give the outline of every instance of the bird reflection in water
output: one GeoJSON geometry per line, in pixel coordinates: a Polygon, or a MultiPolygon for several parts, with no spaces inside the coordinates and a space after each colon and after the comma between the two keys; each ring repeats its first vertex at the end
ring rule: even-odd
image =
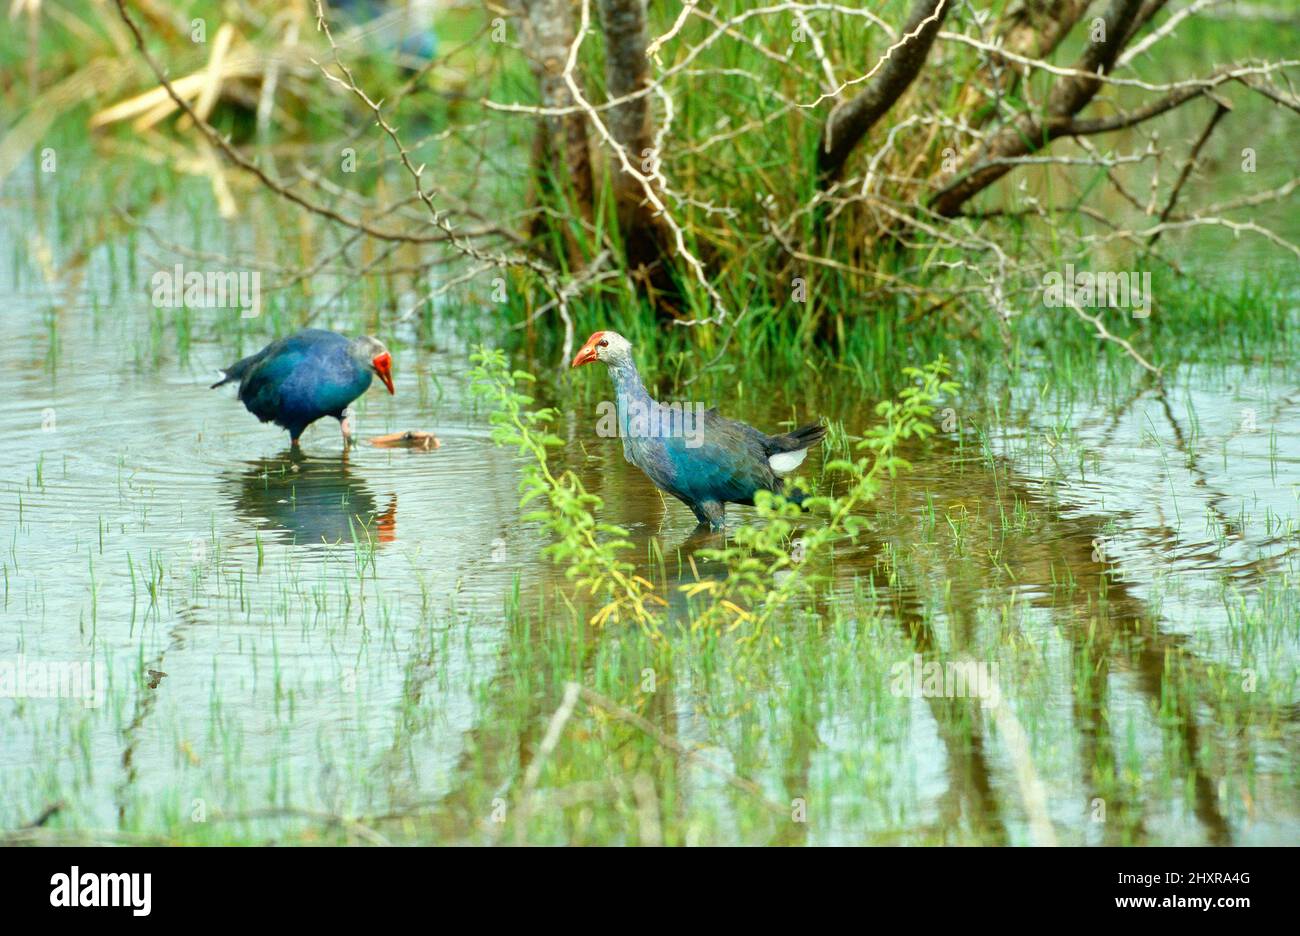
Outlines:
{"type": "Polygon", "coordinates": [[[687,536],[664,550],[664,577],[662,593],[667,603],[666,622],[678,628],[689,629],[694,614],[691,603],[684,588],[697,582],[710,580],[721,582],[727,578],[728,568],[725,562],[705,555],[706,550],[725,548],[727,541],[726,532],[711,530],[706,526],[700,526],[687,536]]]}
{"type": "Polygon", "coordinates": [[[395,541],[397,493],[389,493],[384,509],[363,479],[352,472],[347,459],[312,458],[290,449],[279,456],[248,462],[245,470],[227,475],[224,480],[237,516],[268,531],[281,540],[298,544],[353,542],[369,540],[381,544],[395,541]]]}

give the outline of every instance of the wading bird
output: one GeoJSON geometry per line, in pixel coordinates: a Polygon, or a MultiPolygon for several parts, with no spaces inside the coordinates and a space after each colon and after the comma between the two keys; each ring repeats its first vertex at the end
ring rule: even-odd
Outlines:
{"type": "MultiPolygon", "coordinates": [[[[813,423],[783,435],[769,436],[742,422],[724,418],[715,409],[692,411],[691,405],[657,403],[648,395],[632,358],[630,341],[614,331],[599,331],[593,334],[572,360],[572,368],[597,361],[605,362],[615,386],[618,433],[622,436],[625,458],[645,473],[657,487],[684,502],[700,522],[715,530],[723,527],[726,502],[752,506],[755,493],[761,490],[783,493],[783,477],[794,471],[805,459],[808,449],[823,439],[826,427],[813,423]]],[[[803,495],[793,491],[788,497],[798,504],[803,495]]]]}
{"type": "Polygon", "coordinates": [[[317,329],[306,329],[273,342],[255,354],[240,360],[223,371],[224,378],[211,386],[215,388],[231,382],[239,382],[239,398],[250,412],[264,422],[273,422],[289,431],[293,445],[297,446],[302,433],[309,424],[325,416],[332,416],[340,421],[345,447],[351,442],[351,404],[371,386],[374,375],[378,375],[392,395],[395,391],[391,373],[391,355],[381,341],[366,335],[351,339],[333,332],[317,329]]]}
{"type": "Polygon", "coordinates": [[[397,63],[406,71],[416,71],[435,58],[438,48],[438,40],[433,21],[433,0],[408,0],[404,3],[385,2],[385,0],[334,0],[329,5],[331,9],[341,11],[345,22],[355,26],[365,46],[397,63]]]}

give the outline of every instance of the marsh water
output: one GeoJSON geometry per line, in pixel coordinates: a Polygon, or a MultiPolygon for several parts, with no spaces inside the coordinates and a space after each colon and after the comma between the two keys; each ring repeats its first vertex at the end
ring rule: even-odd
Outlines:
{"type": "MultiPolygon", "coordinates": [[[[273,840],[359,816],[374,833],[430,841],[494,841],[500,817],[559,703],[561,682],[601,667],[638,679],[643,634],[613,626],[562,641],[511,613],[565,582],[519,503],[520,457],[491,443],[486,413],[467,394],[469,344],[452,326],[421,337],[406,323],[381,325],[395,352],[396,397],[375,388],[360,402],[360,437],[415,428],[438,434],[435,452],[357,446],[344,456],[333,420],[312,426],[295,454],[281,430],[259,424],[226,390],[208,390],[217,370],[267,337],[231,309],[190,312],[183,327],[149,302],[148,273],[188,259],[155,245],[125,257],[119,236],[77,253],[53,225],[30,225],[32,188],[9,190],[0,244],[5,312],[0,318],[0,527],[4,529],[0,659],[12,668],[90,663],[86,698],[0,698],[0,829],[14,831],[49,813],[52,835],[95,841],[273,840]]],[[[684,648],[637,709],[660,731],[781,803],[803,802],[808,815],[780,834],[747,818],[746,797],[691,760],[663,755],[671,789],[658,789],[662,811],[678,816],[682,842],[1294,844],[1300,824],[1297,550],[1300,388],[1283,368],[1224,363],[1186,368],[1122,394],[1046,390],[1030,377],[980,402],[967,401],[870,509],[871,532],[836,552],[826,627],[794,626],[781,635],[790,661],[747,683],[714,662],[727,648],[694,655],[684,601],[669,602],[684,648]],[[900,667],[962,658],[996,663],[997,701],[892,691],[900,667]]],[[[718,540],[698,533],[689,510],[662,497],[593,426],[602,387],[560,407],[561,458],[604,500],[603,518],[628,528],[641,567],[667,589],[717,573],[700,553],[718,540]]],[[[707,401],[773,432],[791,419],[829,417],[860,433],[875,402],[816,379],[795,393],[742,391],[707,401]]],[[[597,792],[536,835],[538,841],[633,841],[644,829],[597,792]]],[[[369,313],[326,309],[316,324],[372,327],[369,313]]],[[[824,481],[820,450],[805,464],[806,477],[824,481]]],[[[565,379],[605,381],[593,367],[565,379]]]]}

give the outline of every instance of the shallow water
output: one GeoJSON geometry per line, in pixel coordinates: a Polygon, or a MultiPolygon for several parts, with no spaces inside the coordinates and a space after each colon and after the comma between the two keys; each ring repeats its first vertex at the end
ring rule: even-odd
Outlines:
{"type": "MultiPolygon", "coordinates": [[[[560,583],[535,526],[521,522],[518,457],[491,444],[486,417],[467,397],[468,350],[449,329],[435,349],[395,346],[396,397],[375,388],[361,401],[359,436],[426,428],[443,441],[433,453],[357,447],[344,457],[334,421],[317,423],[292,454],[283,431],[257,423],[226,389],[208,390],[216,369],[237,355],[200,315],[183,354],[148,304],[147,291],[112,288],[111,259],[95,250],[72,289],[43,282],[19,256],[30,252],[29,233],[11,222],[5,229],[0,365],[7,403],[0,415],[0,524],[5,531],[0,662],[92,663],[102,699],[0,699],[0,829],[18,828],[61,801],[60,822],[89,836],[172,834],[198,818],[263,817],[255,838],[303,815],[377,815],[433,809],[440,840],[480,840],[494,800],[519,782],[498,761],[524,762],[558,700],[540,673],[561,671],[554,642],[511,626],[505,609],[560,583]]],[[[992,409],[964,413],[875,504],[871,533],[835,555],[835,600],[848,609],[833,633],[793,629],[783,637],[826,659],[819,679],[777,670],[765,686],[742,686],[685,662],[641,713],[664,731],[783,801],[802,790],[819,809],[794,840],[816,842],[1294,843],[1299,820],[1296,556],[1300,389],[1281,375],[1230,367],[1173,373],[1163,396],[1151,387],[1124,400],[1057,399],[1026,382],[992,409]],[[1001,703],[992,714],[977,699],[909,697],[885,692],[894,664],[968,657],[997,663],[1001,703]],[[1114,765],[1118,781],[1099,779],[1098,764],[1114,765]]],[[[627,528],[642,562],[658,548],[671,584],[717,573],[697,550],[718,543],[623,460],[618,442],[595,437],[594,414],[571,408],[560,417],[565,459],[605,501],[604,518],[627,528]]],[[[727,786],[707,772],[681,767],[676,787],[697,841],[770,841],[744,827],[727,786]]],[[[636,635],[610,629],[586,636],[576,673],[596,658],[631,653],[636,635]]],[[[771,430],[791,413],[790,401],[750,399],[722,406],[771,430]]],[[[827,391],[826,410],[859,431],[873,401],[848,401],[827,391]]],[[[670,615],[684,622],[688,603],[674,592],[670,615]]],[[[816,452],[804,468],[817,481],[823,460],[816,452]]]]}

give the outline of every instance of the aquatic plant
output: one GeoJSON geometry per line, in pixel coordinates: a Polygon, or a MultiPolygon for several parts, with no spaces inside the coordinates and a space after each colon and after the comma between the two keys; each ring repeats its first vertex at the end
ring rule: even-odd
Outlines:
{"type": "MultiPolygon", "coordinates": [[[[881,401],[874,410],[879,420],[856,445],[857,458],[834,458],[824,470],[845,485],[845,491],[806,497],[804,507],[826,516],[792,543],[791,534],[805,513],[798,504],[765,490],[754,498],[758,522],[737,527],[724,547],[702,550],[704,556],[723,562],[727,572],[719,578],[701,578],[679,586],[688,598],[708,598],[693,620],[693,627],[715,626],[730,631],[743,626],[743,639],[752,640],[767,632],[771,620],[816,587],[818,562],[838,540],[854,540],[867,520],[860,510],[877,494],[882,480],[910,467],[898,449],[906,440],[923,439],[936,431],[931,418],[938,400],[957,391],[948,362],[941,357],[923,368],[906,368],[902,376],[911,383],[892,400],[881,401]]],[[[635,573],[633,564],[619,555],[632,545],[624,528],[596,519],[604,503],[570,470],[552,473],[548,450],[563,443],[544,427],[556,416],[553,408],[531,409],[534,399],[517,388],[537,379],[526,371],[510,369],[504,351],[480,349],[473,353],[473,391],[490,402],[494,442],[516,446],[528,459],[520,485],[522,507],[542,499],[544,505],[526,514],[524,520],[540,522],[556,540],[545,549],[583,593],[598,598],[599,606],[589,621],[595,625],[628,620],[654,630],[660,626],[653,609],[667,604],[650,581],[635,573]]]]}
{"type": "Polygon", "coordinates": [[[539,500],[543,503],[526,514],[523,520],[539,522],[555,539],[545,550],[565,571],[566,577],[599,606],[588,621],[595,626],[625,621],[655,628],[652,605],[664,603],[651,582],[635,573],[633,564],[620,555],[631,546],[624,528],[596,519],[603,500],[588,491],[573,470],[552,472],[548,450],[563,445],[562,440],[545,428],[557,413],[553,408],[531,408],[535,399],[518,388],[537,379],[526,371],[510,369],[503,350],[480,348],[472,354],[471,391],[490,402],[493,440],[500,446],[515,446],[527,459],[520,484],[521,506],[526,507],[539,500]]]}
{"type": "Polygon", "coordinates": [[[743,626],[743,638],[753,640],[768,632],[768,624],[796,600],[811,593],[820,578],[816,570],[824,557],[840,539],[855,540],[867,521],[860,509],[875,497],[883,480],[911,467],[898,448],[908,440],[925,438],[936,432],[932,417],[937,401],[958,391],[958,384],[950,380],[951,366],[941,357],[922,368],[904,368],[903,377],[912,383],[900,391],[896,399],[881,401],[874,410],[879,420],[853,448],[861,455],[855,458],[835,458],[825,464],[826,473],[846,486],[844,492],[808,496],[803,506],[825,516],[825,521],[808,525],[792,540],[793,533],[804,512],[782,496],[762,491],[754,500],[760,522],[737,528],[727,546],[705,552],[726,565],[725,577],[701,579],[681,586],[689,597],[706,596],[708,600],[695,619],[696,626],[716,624],[732,630],[743,626]]]}

